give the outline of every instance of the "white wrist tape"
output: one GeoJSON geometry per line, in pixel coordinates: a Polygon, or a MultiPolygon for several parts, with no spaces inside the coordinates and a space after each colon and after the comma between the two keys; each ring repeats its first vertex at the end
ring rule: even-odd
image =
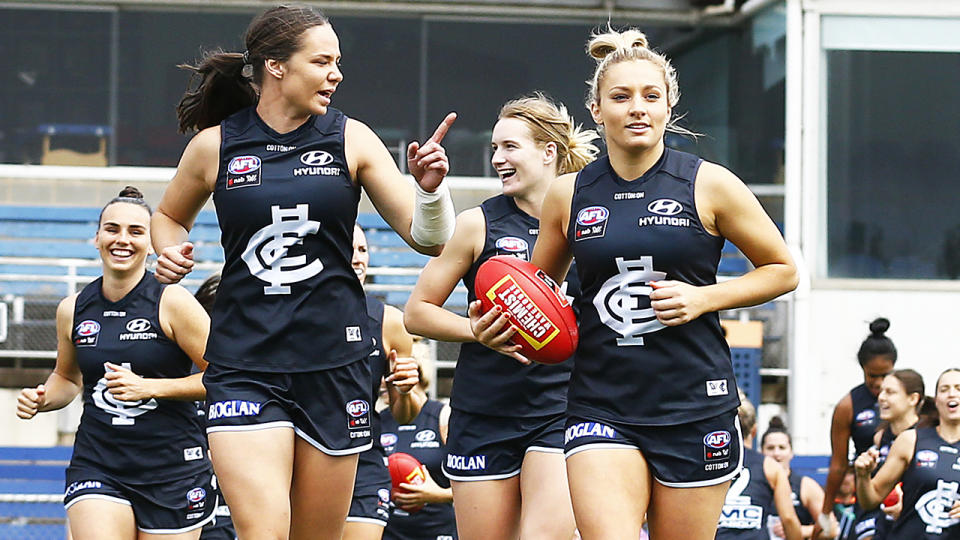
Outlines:
{"type": "Polygon", "coordinates": [[[455,212],[447,184],[442,182],[435,192],[431,193],[422,189],[419,184],[415,184],[416,195],[414,212],[410,231],[413,241],[422,246],[433,246],[446,243],[452,236],[455,228],[455,212]]]}

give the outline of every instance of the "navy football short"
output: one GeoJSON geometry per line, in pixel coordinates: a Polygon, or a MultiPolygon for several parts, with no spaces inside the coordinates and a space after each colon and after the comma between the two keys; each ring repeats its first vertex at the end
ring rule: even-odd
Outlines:
{"type": "Polygon", "coordinates": [[[685,424],[662,426],[642,426],[606,421],[597,421],[574,416],[567,419],[565,434],[565,454],[567,458],[579,452],[595,449],[608,449],[631,448],[640,450],[658,482],[669,487],[689,488],[720,484],[733,478],[742,467],[742,438],[736,409],[717,416],[685,424]]]}
{"type": "Polygon", "coordinates": [[[197,529],[214,519],[218,503],[217,492],[212,482],[213,470],[207,470],[189,478],[160,482],[153,484],[131,484],[122,482],[101,471],[92,468],[71,466],[67,469],[64,503],[66,509],[83,500],[106,500],[132,507],[137,528],[141,531],[150,534],[177,534],[197,529]]]}
{"type": "Polygon", "coordinates": [[[380,488],[376,495],[362,495],[353,497],[346,521],[350,522],[369,523],[386,527],[388,521],[390,516],[390,490],[387,488],[380,488]]]}
{"type": "Polygon", "coordinates": [[[881,509],[877,508],[864,511],[857,506],[858,514],[850,530],[847,540],[861,540],[865,538],[871,538],[877,535],[878,528],[881,527],[886,515],[881,509]]]}
{"type": "Polygon", "coordinates": [[[311,372],[277,373],[248,371],[210,364],[204,374],[203,383],[207,392],[207,433],[226,431],[245,431],[289,426],[304,440],[328,455],[347,455],[361,452],[371,447],[371,404],[369,400],[370,369],[368,360],[364,359],[344,366],[311,372]]]}
{"type": "Polygon", "coordinates": [[[447,455],[442,468],[445,475],[454,481],[480,481],[505,479],[519,474],[524,457],[527,452],[563,453],[563,436],[564,414],[535,417],[505,417],[476,414],[453,409],[449,421],[449,432],[446,444],[447,455]]]}

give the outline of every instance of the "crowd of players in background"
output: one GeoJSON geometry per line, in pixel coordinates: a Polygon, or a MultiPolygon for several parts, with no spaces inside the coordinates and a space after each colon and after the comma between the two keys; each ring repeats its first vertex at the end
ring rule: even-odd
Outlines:
{"type": "Polygon", "coordinates": [[[280,6],[256,16],[247,30],[244,53],[213,52],[192,68],[198,81],[177,107],[181,130],[196,131],[155,214],[134,189],[106,204],[96,237],[104,276],[62,302],[57,314],[58,366],[44,385],[22,390],[17,411],[22,418],[62,407],[82,392],[84,408],[64,497],[73,538],[225,538],[308,538],[472,540],[549,538],[690,540],[833,537],[908,540],[960,537],[960,370],[947,370],[937,380],[934,399],[926,399],[922,378],[910,370],[893,370],[897,353],[880,318],[857,354],[866,379],[836,406],[831,431],[833,455],[825,489],[790,472],[791,438],[782,423],[773,422],[755,451],[756,412],[738,393],[718,311],[768,302],[797,286],[797,269],[779,232],[748,188],[726,168],[664,146],[664,132],[690,133],[675,123],[680,90],[674,66],[636,29],[601,31],[591,37],[586,50],[596,61],[586,104],[608,151],[597,158],[596,133],[576,127],[564,107],[539,94],[505,103],[492,131],[493,163],[504,192],[455,218],[444,178],[450,169],[441,141],[457,117],[449,114],[425,144],[411,143],[406,159],[416,186],[407,183],[373,130],[329,106],[342,78],[338,37],[326,16],[310,6],[280,6]],[[513,343],[509,315],[496,308],[482,314],[472,286],[479,264],[500,253],[527,258],[569,293],[578,314],[580,345],[567,362],[554,366],[531,364],[513,343]],[[406,315],[364,294],[367,242],[355,224],[361,188],[395,231],[414,249],[432,256],[411,296],[406,315]],[[215,198],[225,254],[223,273],[197,292],[203,306],[176,283],[194,268],[188,231],[209,197],[215,198]],[[450,405],[429,400],[409,332],[463,344],[450,405]],[[726,239],[738,247],[754,266],[745,276],[717,283],[716,266],[726,239]],[[410,454],[424,466],[399,487],[387,475],[389,455],[410,454]],[[465,318],[441,307],[461,279],[472,301],[465,318]],[[152,251],[159,253],[155,275],[144,268],[152,251]],[[857,457],[850,469],[848,443],[852,437],[857,457]],[[201,415],[191,401],[206,398],[201,415]]]}

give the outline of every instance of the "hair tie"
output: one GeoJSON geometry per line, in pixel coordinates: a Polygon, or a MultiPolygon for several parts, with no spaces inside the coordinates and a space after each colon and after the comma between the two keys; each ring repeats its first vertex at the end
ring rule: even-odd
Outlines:
{"type": "Polygon", "coordinates": [[[242,58],[245,65],[249,65],[250,64],[250,60],[249,51],[245,50],[242,55],[242,58]]]}

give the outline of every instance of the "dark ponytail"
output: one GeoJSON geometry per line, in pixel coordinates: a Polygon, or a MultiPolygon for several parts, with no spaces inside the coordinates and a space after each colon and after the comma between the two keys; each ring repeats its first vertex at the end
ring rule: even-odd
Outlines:
{"type": "Polygon", "coordinates": [[[760,445],[761,449],[765,444],[768,435],[776,433],[783,433],[787,438],[792,449],[792,438],[787,430],[784,422],[780,416],[774,416],[769,422],[768,427],[762,436],[760,445]]]}
{"type": "Polygon", "coordinates": [[[881,317],[876,319],[869,324],[870,334],[862,343],[858,351],[857,358],[862,368],[868,361],[877,356],[888,356],[895,365],[897,358],[897,350],[891,339],[885,336],[885,332],[890,328],[890,321],[885,318],[881,317]]]}
{"type": "Polygon", "coordinates": [[[258,103],[258,88],[263,82],[264,62],[269,59],[286,62],[300,47],[302,33],[312,27],[328,24],[328,20],[318,8],[304,5],[282,5],[268,10],[253,19],[247,29],[244,41],[247,50],[243,53],[233,53],[220,50],[207,53],[199,65],[184,64],[177,66],[193,72],[188,88],[177,107],[178,124],[180,132],[198,131],[218,124],[233,113],[258,103]]]}
{"type": "Polygon", "coordinates": [[[104,211],[110,206],[117,203],[124,203],[137,205],[145,209],[147,213],[152,215],[152,211],[149,205],[145,202],[143,194],[136,187],[130,186],[126,186],[117,196],[112,199],[102,208],[98,222],[101,222],[104,211]]]}

